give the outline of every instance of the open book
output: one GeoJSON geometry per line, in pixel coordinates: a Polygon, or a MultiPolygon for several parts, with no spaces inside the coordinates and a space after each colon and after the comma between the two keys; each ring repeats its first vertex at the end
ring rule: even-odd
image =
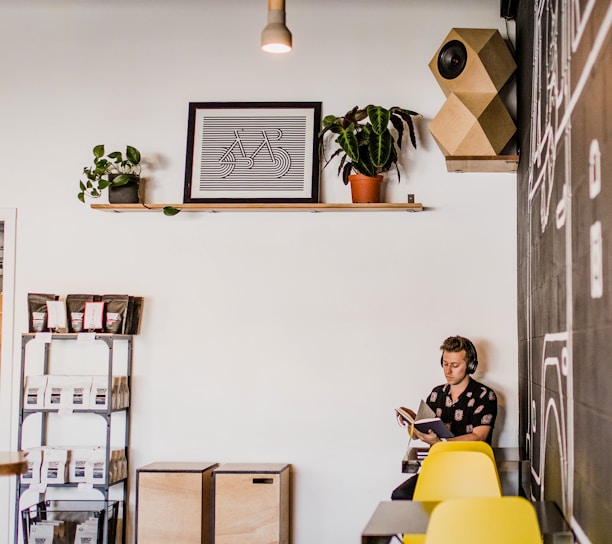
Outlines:
{"type": "Polygon", "coordinates": [[[427,433],[431,429],[441,438],[450,438],[454,436],[440,418],[436,417],[434,413],[428,405],[422,399],[416,416],[413,411],[403,407],[399,407],[395,409],[398,416],[404,420],[410,425],[414,425],[416,429],[423,433],[427,433]]]}

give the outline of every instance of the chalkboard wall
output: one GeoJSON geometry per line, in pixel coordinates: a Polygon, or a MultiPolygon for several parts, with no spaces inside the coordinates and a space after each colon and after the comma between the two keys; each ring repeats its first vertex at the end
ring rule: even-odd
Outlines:
{"type": "Polygon", "coordinates": [[[517,19],[518,113],[520,160],[518,178],[518,253],[520,440],[532,463],[531,490],[533,498],[555,500],[571,523],[579,542],[612,543],[612,159],[612,45],[611,41],[612,3],[608,0],[521,0],[517,19]]]}

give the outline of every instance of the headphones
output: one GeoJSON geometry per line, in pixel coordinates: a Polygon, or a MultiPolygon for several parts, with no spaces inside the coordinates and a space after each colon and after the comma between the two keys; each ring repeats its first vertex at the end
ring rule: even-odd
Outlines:
{"type": "MultiPolygon", "coordinates": [[[[466,338],[462,338],[465,348],[467,360],[467,374],[473,374],[476,372],[478,365],[478,360],[477,353],[476,349],[474,345],[470,340],[466,338]]],[[[443,353],[440,359],[441,367],[443,364],[443,353]]]]}

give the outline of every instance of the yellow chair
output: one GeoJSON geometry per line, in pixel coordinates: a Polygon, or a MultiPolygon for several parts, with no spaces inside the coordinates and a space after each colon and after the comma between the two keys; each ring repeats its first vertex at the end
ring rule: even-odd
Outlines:
{"type": "Polygon", "coordinates": [[[438,442],[430,447],[428,455],[431,455],[435,453],[450,451],[479,451],[488,455],[493,462],[496,462],[492,447],[487,443],[483,441],[454,441],[438,442]]]}
{"type": "Polygon", "coordinates": [[[473,451],[447,451],[428,456],[423,462],[416,485],[414,495],[414,500],[423,501],[439,501],[452,498],[475,497],[500,497],[502,493],[499,476],[495,463],[485,453],[473,451]]]}
{"type": "Polygon", "coordinates": [[[492,544],[542,544],[542,536],[535,510],[529,501],[522,497],[514,496],[505,496],[497,498],[476,498],[450,499],[441,503],[435,507],[430,518],[424,544],[492,544]]]}
{"type": "MultiPolygon", "coordinates": [[[[480,451],[464,451],[459,450],[440,452],[428,455],[423,462],[416,484],[413,500],[418,501],[444,501],[448,499],[482,497],[497,498],[501,497],[501,485],[495,462],[487,454],[480,451]]],[[[404,534],[402,540],[403,544],[420,544],[425,542],[425,535],[404,534]]]]}
{"type": "MultiPolygon", "coordinates": [[[[431,446],[428,455],[432,455],[437,453],[451,451],[478,451],[484,453],[492,460],[497,468],[497,464],[492,447],[487,443],[483,441],[447,441],[445,442],[439,442],[431,446]]],[[[501,480],[499,483],[501,489],[501,480]]]]}

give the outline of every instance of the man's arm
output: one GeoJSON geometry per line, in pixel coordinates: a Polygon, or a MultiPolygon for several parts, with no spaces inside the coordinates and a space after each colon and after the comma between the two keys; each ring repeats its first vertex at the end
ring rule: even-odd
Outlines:
{"type": "MultiPolygon", "coordinates": [[[[490,433],[491,429],[490,425],[481,425],[481,426],[474,427],[473,432],[447,439],[450,441],[485,441],[490,433]]],[[[432,445],[442,440],[431,430],[427,433],[422,433],[415,428],[414,432],[417,438],[430,445],[432,445]]]]}

